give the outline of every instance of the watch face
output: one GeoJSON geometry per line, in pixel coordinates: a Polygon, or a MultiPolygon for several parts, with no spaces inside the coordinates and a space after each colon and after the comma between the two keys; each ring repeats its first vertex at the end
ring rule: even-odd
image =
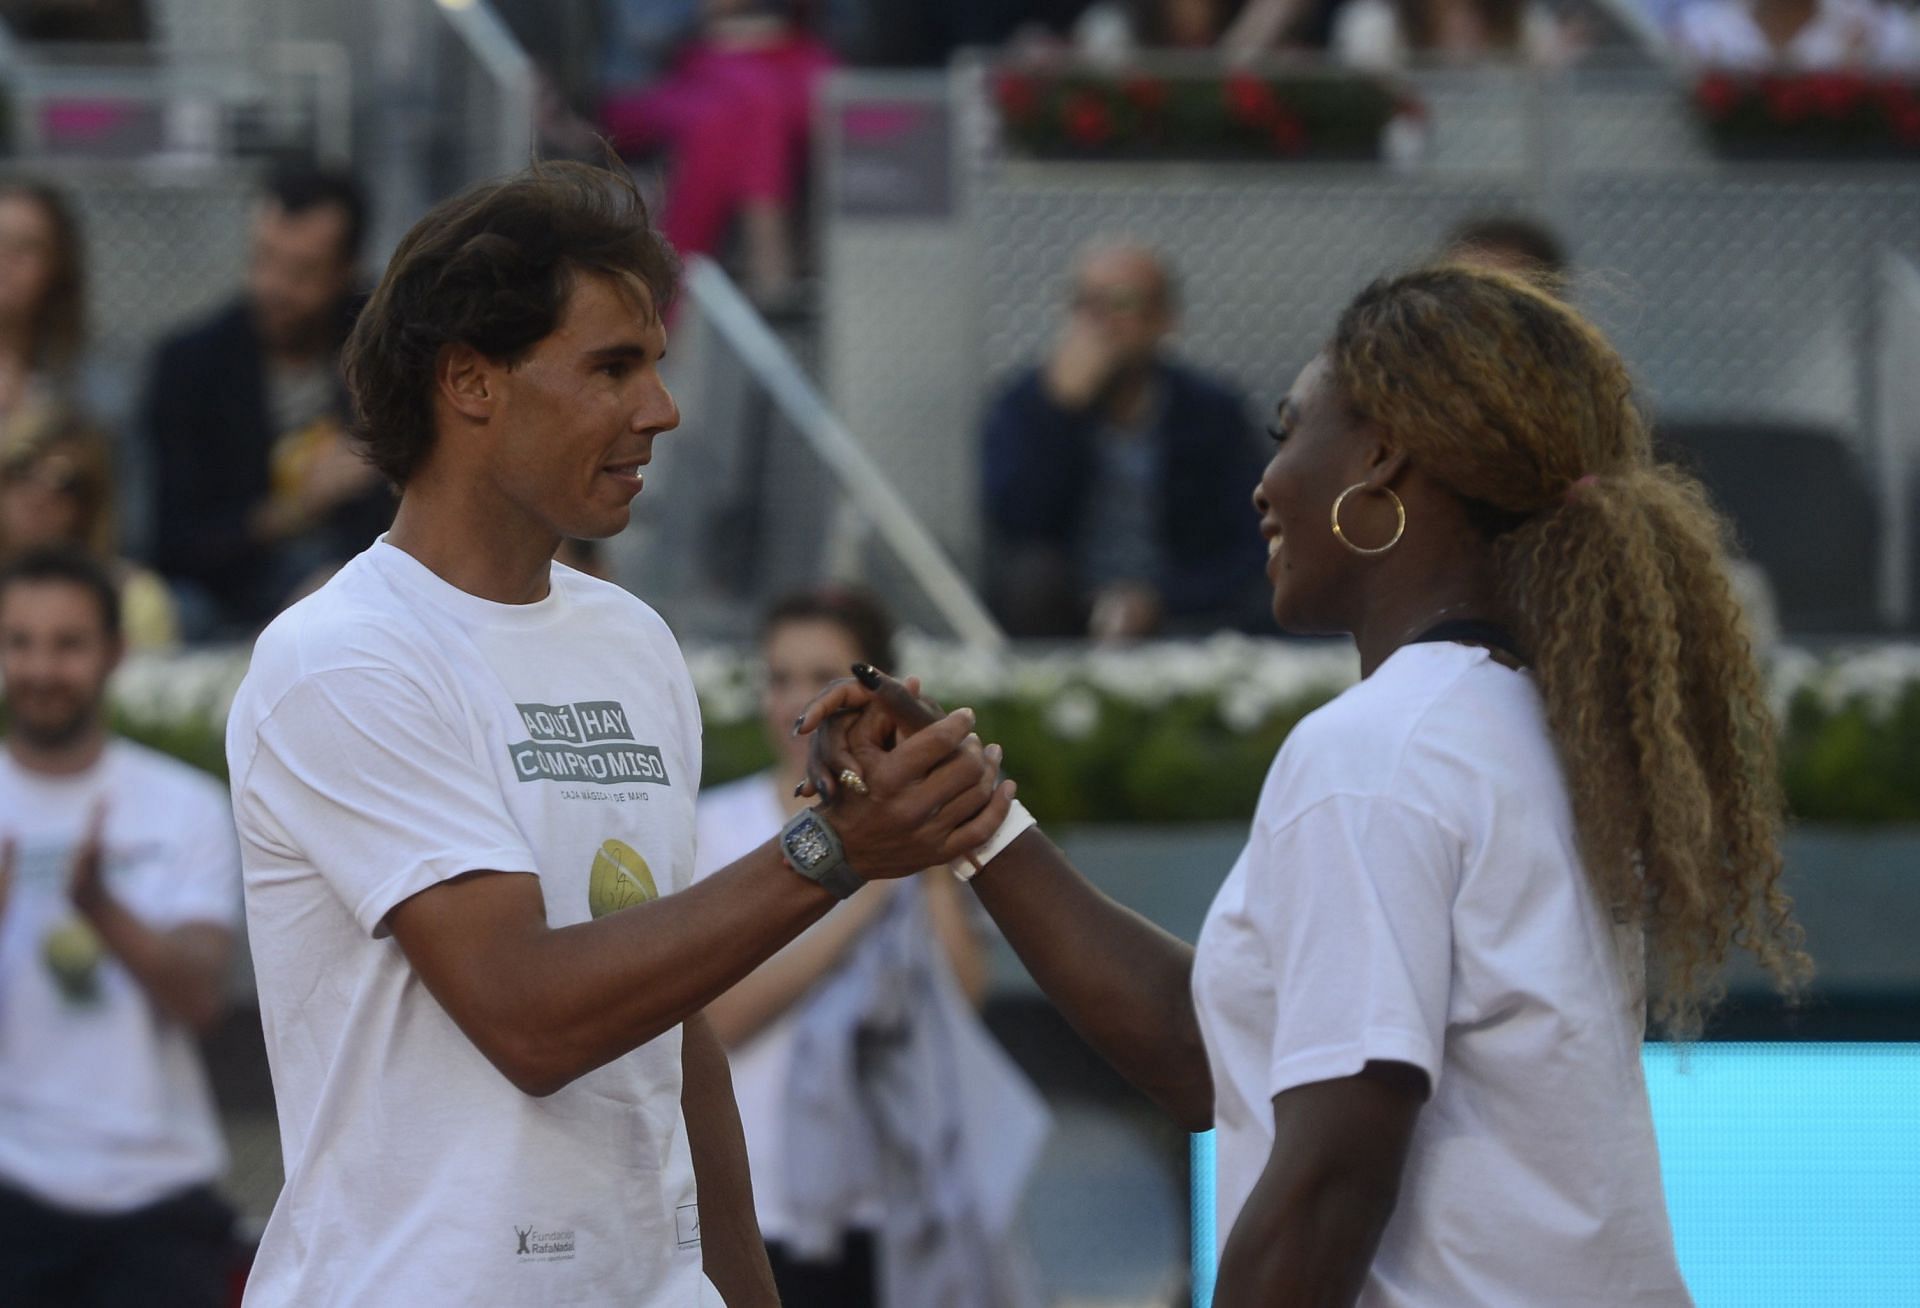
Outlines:
{"type": "Polygon", "coordinates": [[[830,858],[833,851],[829,838],[815,819],[810,818],[796,825],[787,833],[785,844],[788,854],[801,868],[810,869],[816,867],[830,858]]]}

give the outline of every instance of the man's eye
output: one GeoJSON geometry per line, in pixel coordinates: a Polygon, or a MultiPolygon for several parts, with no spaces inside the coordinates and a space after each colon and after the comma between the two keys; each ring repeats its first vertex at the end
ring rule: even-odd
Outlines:
{"type": "Polygon", "coordinates": [[[602,365],[599,370],[605,375],[616,380],[624,378],[630,370],[630,366],[626,363],[615,362],[602,365]]]}
{"type": "Polygon", "coordinates": [[[1282,444],[1287,440],[1290,433],[1286,426],[1278,423],[1267,426],[1267,433],[1272,441],[1277,445],[1282,444]]]}

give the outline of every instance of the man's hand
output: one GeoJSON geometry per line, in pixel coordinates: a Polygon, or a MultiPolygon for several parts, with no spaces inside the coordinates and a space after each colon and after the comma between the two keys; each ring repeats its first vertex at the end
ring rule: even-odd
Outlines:
{"type": "Polygon", "coordinates": [[[4,922],[12,888],[17,864],[17,842],[14,836],[8,834],[0,838],[0,923],[4,922]]]}
{"type": "Polygon", "coordinates": [[[1102,589],[1095,597],[1089,622],[1089,637],[1104,643],[1124,643],[1150,636],[1160,629],[1163,613],[1160,593],[1151,585],[1142,581],[1115,582],[1102,589]]]}
{"type": "Polygon", "coordinates": [[[1106,332],[1089,316],[1077,312],[1071,316],[1046,364],[1043,374],[1043,384],[1048,397],[1061,408],[1078,411],[1090,407],[1112,380],[1119,367],[1119,356],[1106,332]]]}
{"type": "Polygon", "coordinates": [[[371,489],[378,481],[379,473],[339,427],[333,423],[334,428],[314,455],[302,478],[297,496],[302,513],[309,521],[317,522],[325,518],[341,505],[371,489]]]}
{"type": "Polygon", "coordinates": [[[849,786],[835,786],[826,806],[851,864],[867,880],[906,876],[931,865],[948,862],[985,843],[1004,820],[1012,804],[1013,786],[998,780],[999,747],[983,745],[973,732],[973,712],[963,707],[900,739],[893,716],[883,711],[857,714],[838,721],[833,745],[832,776],[848,769],[861,777],[864,795],[849,786]]]}
{"type": "Polygon", "coordinates": [[[76,847],[69,873],[68,890],[70,900],[82,917],[91,918],[97,916],[108,895],[104,874],[105,850],[103,837],[106,811],[105,800],[98,800],[93,806],[80,844],[76,847]]]}

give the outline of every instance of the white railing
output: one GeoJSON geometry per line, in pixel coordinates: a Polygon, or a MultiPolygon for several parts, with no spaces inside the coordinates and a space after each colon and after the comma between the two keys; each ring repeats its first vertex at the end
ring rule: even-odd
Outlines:
{"type": "MultiPolygon", "coordinates": [[[[849,504],[891,550],[956,637],[971,647],[996,650],[1006,645],[1003,632],[948,555],[882,471],[866,448],[828,405],[811,379],[753,306],[715,263],[698,257],[689,263],[685,292],[699,309],[703,326],[715,333],[825,466],[849,504]]],[[[828,550],[835,571],[846,571],[853,549],[828,550]]]]}

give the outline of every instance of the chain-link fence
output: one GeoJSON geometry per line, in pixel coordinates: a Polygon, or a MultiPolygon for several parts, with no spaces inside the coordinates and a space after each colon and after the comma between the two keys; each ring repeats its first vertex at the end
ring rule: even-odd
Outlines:
{"type": "Polygon", "coordinates": [[[1162,248],[1179,275],[1184,310],[1176,349],[1239,384],[1264,411],[1325,339],[1341,306],[1373,276],[1432,256],[1455,223],[1487,212],[1536,214],[1557,228],[1574,254],[1576,295],[1623,350],[1662,418],[1761,418],[1828,429],[1866,462],[1888,437],[1876,376],[1887,366],[1879,326],[1887,251],[1920,257],[1920,173],[1899,165],[1728,162],[1712,154],[1679,83],[1662,70],[1600,67],[1554,74],[1434,72],[1413,77],[1430,125],[1422,150],[1393,164],[1055,162],[1012,158],[998,146],[982,69],[902,85],[852,73],[833,89],[823,135],[828,179],[874,153],[859,125],[932,104],[948,123],[952,200],[936,212],[880,209],[844,187],[825,186],[828,373],[836,405],[887,466],[907,466],[924,450],[944,474],[933,486],[908,482],[908,493],[961,558],[976,558],[981,544],[972,504],[976,415],[995,381],[1037,357],[1058,327],[1073,255],[1094,237],[1125,234],[1162,248]]]}

